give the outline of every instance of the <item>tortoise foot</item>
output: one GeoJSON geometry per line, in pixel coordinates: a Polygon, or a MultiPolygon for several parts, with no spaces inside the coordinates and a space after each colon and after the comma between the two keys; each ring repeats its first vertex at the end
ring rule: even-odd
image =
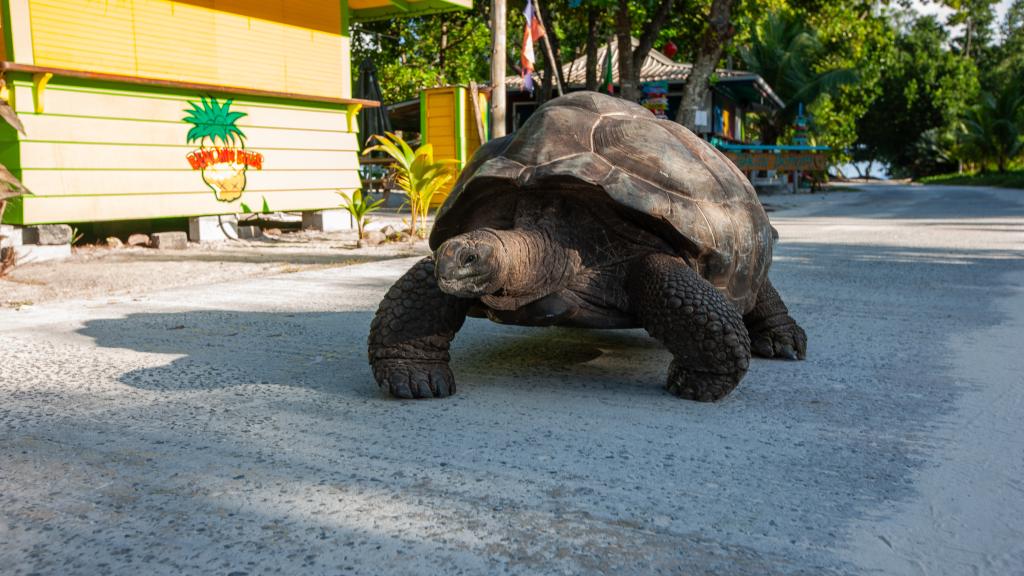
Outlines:
{"type": "Polygon", "coordinates": [[[673,361],[670,367],[666,389],[673,394],[684,399],[706,402],[717,401],[730,393],[737,385],[743,374],[720,374],[690,370],[680,368],[677,362],[673,361]]]}
{"type": "Polygon", "coordinates": [[[768,326],[758,329],[756,328],[750,332],[751,352],[756,355],[767,358],[776,358],[792,360],[803,360],[806,356],[807,337],[805,332],[793,319],[786,316],[786,321],[774,326],[768,326]]]}
{"type": "Polygon", "coordinates": [[[456,390],[454,377],[447,363],[399,359],[397,360],[381,360],[373,363],[373,372],[378,385],[393,396],[400,398],[425,398],[446,397],[454,394],[456,390]]]}

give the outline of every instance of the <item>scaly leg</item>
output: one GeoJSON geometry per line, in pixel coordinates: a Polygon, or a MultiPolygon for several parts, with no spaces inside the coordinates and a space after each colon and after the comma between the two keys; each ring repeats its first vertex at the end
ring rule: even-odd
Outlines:
{"type": "Polygon", "coordinates": [[[652,254],[638,262],[631,276],[630,293],[634,308],[642,324],[651,335],[662,342],[672,353],[674,358],[670,366],[666,387],[672,393],[683,398],[702,401],[715,401],[727,395],[739,382],[747,371],[750,355],[750,345],[740,312],[708,282],[696,273],[680,258],[664,254],[652,254]]]}
{"type": "Polygon", "coordinates": [[[372,322],[368,342],[369,359],[377,384],[395,396],[403,398],[445,397],[455,393],[455,381],[449,367],[449,344],[463,324],[469,307],[474,300],[455,297],[442,292],[436,284],[433,257],[427,257],[416,264],[391,287],[382,301],[372,322]]]}

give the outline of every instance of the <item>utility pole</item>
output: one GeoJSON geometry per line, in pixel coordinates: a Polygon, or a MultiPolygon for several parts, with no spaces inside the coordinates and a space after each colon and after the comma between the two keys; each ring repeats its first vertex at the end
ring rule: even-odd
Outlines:
{"type": "Polygon", "coordinates": [[[492,138],[498,138],[506,135],[506,90],[505,86],[506,66],[506,41],[507,5],[506,0],[491,0],[491,15],[492,41],[491,64],[491,102],[492,138]]]}

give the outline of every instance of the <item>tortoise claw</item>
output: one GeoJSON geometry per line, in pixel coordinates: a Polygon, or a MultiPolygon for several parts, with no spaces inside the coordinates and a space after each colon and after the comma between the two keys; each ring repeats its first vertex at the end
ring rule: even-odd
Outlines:
{"type": "Polygon", "coordinates": [[[402,360],[381,360],[374,363],[373,368],[375,378],[382,389],[386,390],[393,396],[404,399],[446,397],[455,393],[455,383],[454,378],[447,364],[443,362],[428,362],[400,359],[402,360]]]}

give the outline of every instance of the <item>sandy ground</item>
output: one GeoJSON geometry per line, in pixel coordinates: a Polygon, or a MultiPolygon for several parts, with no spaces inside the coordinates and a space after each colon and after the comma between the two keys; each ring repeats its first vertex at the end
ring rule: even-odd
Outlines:
{"type": "Polygon", "coordinates": [[[1003,575],[1024,573],[1024,354],[1024,191],[963,188],[873,187],[867,192],[786,198],[771,219],[782,234],[771,276],[811,339],[805,363],[756,360],[736,392],[715,405],[680,401],[661,389],[670,356],[642,332],[515,328],[470,319],[455,341],[452,364],[460,394],[440,401],[396,401],[377,391],[366,363],[365,337],[374,309],[389,284],[415,260],[404,259],[153,291],[146,294],[57,301],[0,311],[0,568],[4,574],[303,574],[766,574],[1003,575]]]}
{"type": "Polygon", "coordinates": [[[103,245],[76,246],[70,259],[17,266],[0,280],[0,307],[14,308],[74,298],[90,298],[119,295],[137,295],[173,287],[210,285],[222,282],[323,268],[336,267],[424,254],[429,250],[425,241],[409,242],[392,242],[357,248],[355,232],[324,233],[306,232],[288,232],[255,240],[229,241],[205,244],[191,244],[185,251],[159,251],[141,247],[109,248],[103,245]]]}

